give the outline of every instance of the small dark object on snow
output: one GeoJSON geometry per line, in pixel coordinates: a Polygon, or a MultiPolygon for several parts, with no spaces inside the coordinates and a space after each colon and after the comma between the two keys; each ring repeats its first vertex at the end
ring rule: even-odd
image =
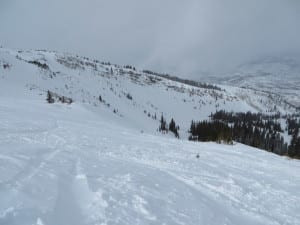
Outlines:
{"type": "Polygon", "coordinates": [[[199,159],[200,157],[199,153],[198,155],[197,153],[196,158],[199,159]]]}

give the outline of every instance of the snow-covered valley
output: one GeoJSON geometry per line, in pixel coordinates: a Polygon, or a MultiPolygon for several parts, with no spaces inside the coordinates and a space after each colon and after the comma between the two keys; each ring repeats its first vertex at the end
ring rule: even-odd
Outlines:
{"type": "Polygon", "coordinates": [[[297,110],[276,97],[262,92],[220,85],[221,90],[194,87],[132,69],[109,64],[61,53],[41,51],[19,51],[0,49],[0,224],[11,225],[20,224],[33,225],[146,224],[300,224],[300,194],[300,165],[298,160],[293,160],[240,144],[229,145],[212,143],[197,143],[187,141],[189,122],[193,119],[207,119],[209,115],[217,109],[241,111],[293,113],[297,110]],[[170,135],[163,135],[156,131],[160,122],[154,116],[159,117],[163,113],[169,120],[172,116],[181,127],[179,140],[170,135]],[[59,102],[52,104],[46,102],[47,90],[72,98],[75,102],[71,104],[63,104],[59,102]]]}

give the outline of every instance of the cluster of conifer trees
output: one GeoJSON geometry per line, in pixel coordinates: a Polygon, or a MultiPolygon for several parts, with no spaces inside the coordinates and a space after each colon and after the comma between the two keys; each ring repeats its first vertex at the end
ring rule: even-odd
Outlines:
{"type": "Polygon", "coordinates": [[[190,129],[191,136],[190,134],[189,140],[200,141],[218,141],[216,142],[224,141],[227,143],[231,143],[232,141],[232,131],[230,127],[224,123],[217,121],[213,121],[207,122],[209,121],[204,121],[196,122],[192,121],[190,129]]]}
{"type": "Polygon", "coordinates": [[[289,154],[291,157],[295,157],[300,158],[300,139],[299,135],[300,123],[300,119],[297,120],[297,118],[287,118],[287,130],[289,135],[292,135],[291,144],[290,142],[289,149],[289,154]]]}
{"type": "Polygon", "coordinates": [[[168,125],[165,119],[162,114],[160,121],[159,131],[163,133],[168,133],[168,131],[170,131],[174,133],[175,137],[179,138],[179,135],[178,130],[180,129],[178,125],[177,126],[173,118],[171,120],[169,124],[168,125]]]}
{"type": "Polygon", "coordinates": [[[235,141],[248,145],[269,151],[281,155],[288,155],[292,157],[300,157],[300,139],[299,134],[300,122],[295,119],[287,119],[287,130],[293,137],[290,145],[284,142],[284,139],[281,135],[282,130],[281,125],[277,119],[281,118],[279,114],[270,116],[257,113],[253,113],[249,112],[245,113],[235,113],[222,111],[218,111],[211,115],[211,121],[204,121],[196,122],[192,121],[190,129],[190,140],[199,141],[216,141],[218,142],[223,141],[228,143],[232,143],[232,141],[235,141]]]}
{"type": "Polygon", "coordinates": [[[48,90],[47,92],[47,96],[46,101],[51,104],[55,102],[56,100],[62,103],[66,103],[69,104],[73,103],[73,99],[68,97],[62,96],[59,95],[55,93],[48,90]]]}

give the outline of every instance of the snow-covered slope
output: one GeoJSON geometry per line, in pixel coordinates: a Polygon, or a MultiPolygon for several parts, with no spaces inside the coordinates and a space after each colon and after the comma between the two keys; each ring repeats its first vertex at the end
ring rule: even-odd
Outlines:
{"type": "Polygon", "coordinates": [[[168,121],[173,117],[181,129],[180,134],[186,136],[191,120],[207,119],[211,112],[222,109],[229,111],[235,111],[244,112],[248,111],[273,113],[279,111],[283,113],[295,112],[294,108],[285,103],[279,95],[228,86],[220,86],[222,90],[195,87],[139,71],[134,68],[115,65],[108,63],[101,63],[96,60],[91,60],[87,58],[53,52],[39,51],[16,51],[5,49],[0,49],[0,75],[1,87],[0,92],[1,96],[7,96],[19,98],[26,95],[45,100],[47,90],[73,98],[75,102],[80,102],[99,114],[104,111],[115,112],[117,119],[120,123],[146,131],[155,132],[158,127],[158,120],[163,112],[168,121]],[[103,101],[99,102],[99,95],[103,101]],[[153,119],[156,115],[157,120],[153,119]]]}
{"type": "Polygon", "coordinates": [[[194,87],[150,74],[119,66],[61,53],[41,51],[19,51],[0,49],[0,224],[44,225],[127,224],[292,224],[300,224],[299,209],[300,165],[297,160],[292,160],[239,144],[231,145],[224,145],[213,143],[195,143],[184,140],[191,119],[206,119],[209,114],[217,109],[240,111],[274,111],[274,107],[281,112],[294,112],[293,108],[286,105],[276,96],[257,91],[221,85],[221,90],[194,87]],[[159,119],[161,112],[169,120],[172,116],[180,126],[180,140],[157,133],[158,119],[151,118],[156,114],[159,119]],[[71,105],[59,103],[48,104],[45,99],[47,90],[75,99],[71,105]],[[101,94],[102,101],[98,101],[101,94]]]}
{"type": "Polygon", "coordinates": [[[142,133],[134,129],[121,126],[115,120],[107,120],[77,103],[69,105],[59,104],[50,105],[41,100],[21,100],[0,96],[0,224],[44,225],[123,224],[234,224],[238,225],[243,224],[299,224],[300,196],[300,163],[296,160],[292,160],[242,145],[221,145],[213,143],[197,143],[142,133]],[[201,158],[195,158],[198,153],[201,158]]]}

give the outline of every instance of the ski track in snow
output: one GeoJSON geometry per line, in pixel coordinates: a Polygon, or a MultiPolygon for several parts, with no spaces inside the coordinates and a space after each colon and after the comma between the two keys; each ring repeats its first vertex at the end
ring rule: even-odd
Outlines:
{"type": "Polygon", "coordinates": [[[12,104],[1,101],[1,107],[11,109],[10,114],[0,111],[0,125],[6,124],[4,128],[0,127],[0,224],[49,225],[47,224],[64,225],[69,224],[76,225],[95,224],[99,225],[112,224],[245,224],[300,224],[300,196],[299,192],[300,182],[300,165],[298,160],[291,160],[238,144],[229,146],[212,143],[195,143],[147,134],[124,128],[108,121],[101,120],[78,106],[66,113],[64,108],[56,108],[50,115],[41,103],[37,103],[37,109],[41,111],[33,119],[25,104],[21,114],[15,110],[12,104]],[[199,152],[200,158],[195,157],[199,152]]]}

